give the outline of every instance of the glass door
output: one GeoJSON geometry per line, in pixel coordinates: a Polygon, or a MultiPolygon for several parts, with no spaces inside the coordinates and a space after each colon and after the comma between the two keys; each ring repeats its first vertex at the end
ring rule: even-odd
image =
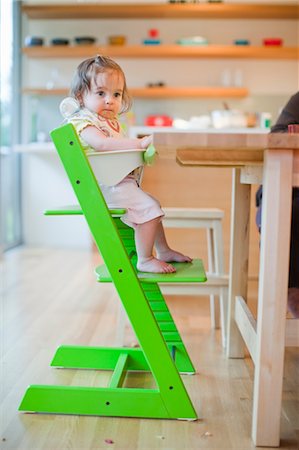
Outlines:
{"type": "Polygon", "coordinates": [[[20,169],[19,156],[12,151],[13,145],[18,142],[19,134],[19,116],[17,112],[20,110],[19,105],[19,79],[18,46],[20,23],[19,2],[12,0],[6,0],[0,2],[0,88],[0,247],[1,251],[8,249],[21,243],[21,221],[20,198],[20,169]]]}

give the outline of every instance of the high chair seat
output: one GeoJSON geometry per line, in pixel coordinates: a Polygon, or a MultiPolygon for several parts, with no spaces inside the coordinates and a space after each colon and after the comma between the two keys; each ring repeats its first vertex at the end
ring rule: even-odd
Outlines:
{"type": "Polygon", "coordinates": [[[130,150],[109,151],[87,152],[86,154],[98,182],[108,186],[112,186],[117,184],[135,169],[144,165],[144,157],[143,159],[144,149],[128,149],[130,150]]]}

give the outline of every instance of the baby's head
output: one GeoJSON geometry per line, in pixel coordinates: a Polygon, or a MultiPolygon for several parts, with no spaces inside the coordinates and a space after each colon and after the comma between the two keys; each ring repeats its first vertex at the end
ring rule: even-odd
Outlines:
{"type": "Polygon", "coordinates": [[[131,106],[131,99],[127,89],[125,76],[123,71],[119,65],[109,57],[97,55],[96,57],[87,59],[80,63],[76,70],[71,84],[71,88],[70,92],[71,96],[78,100],[82,107],[84,105],[83,98],[90,92],[97,79],[99,74],[116,74],[122,81],[122,89],[121,108],[120,113],[128,111],[131,106]]]}

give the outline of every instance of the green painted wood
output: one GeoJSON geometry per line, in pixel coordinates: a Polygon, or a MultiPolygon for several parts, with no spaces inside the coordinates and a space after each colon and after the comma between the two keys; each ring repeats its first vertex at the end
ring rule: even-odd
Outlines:
{"type": "Polygon", "coordinates": [[[184,343],[181,341],[177,342],[179,341],[172,342],[174,341],[168,341],[167,344],[172,355],[173,348],[175,348],[175,364],[178,369],[180,373],[185,374],[192,375],[196,373],[195,369],[191,360],[186,350],[184,343]]]}
{"type": "Polygon", "coordinates": [[[155,302],[150,301],[149,303],[151,307],[152,311],[168,311],[167,305],[163,302],[159,301],[161,302],[153,301],[155,302]]]}
{"type": "Polygon", "coordinates": [[[172,317],[170,313],[171,312],[154,312],[154,316],[156,320],[158,323],[163,322],[168,322],[173,321],[172,317]]]}
{"type": "MultiPolygon", "coordinates": [[[[68,215],[83,213],[93,236],[95,243],[105,262],[110,278],[116,288],[140,344],[140,349],[63,346],[58,348],[52,362],[52,366],[114,370],[111,381],[113,388],[87,388],[76,386],[33,386],[29,387],[20,406],[20,410],[69,414],[90,414],[94,415],[196,419],[196,413],[179,374],[176,365],[186,368],[186,360],[190,366],[190,372],[194,369],[168,309],[160,305],[157,312],[152,310],[165,301],[157,284],[157,279],[161,280],[160,275],[143,274],[140,281],[136,272],[134,250],[134,236],[131,230],[117,218],[112,218],[88,161],[72,125],[65,125],[51,132],[52,138],[78,200],[79,208],[63,208],[60,212],[68,215]],[[120,387],[128,370],[151,371],[157,387],[155,390],[120,387]],[[175,355],[176,363],[171,359],[175,355]]],[[[177,281],[194,281],[191,267],[198,269],[197,280],[202,282],[206,280],[202,264],[200,262],[193,264],[184,264],[184,268],[177,267],[177,281]]],[[[53,215],[60,210],[48,210],[47,215],[53,215]]],[[[172,281],[169,274],[166,281],[172,281]]]]}
{"type": "MultiPolygon", "coordinates": [[[[47,386],[33,385],[28,388],[19,409],[22,411],[48,413],[88,415],[128,417],[168,418],[177,418],[169,413],[165,405],[162,394],[157,390],[126,388],[118,389],[106,388],[59,386],[47,386]]],[[[188,418],[189,411],[182,409],[182,413],[188,418]]],[[[189,418],[194,419],[194,415],[189,418]]]]}
{"type": "MultiPolygon", "coordinates": [[[[204,282],[207,280],[202,260],[200,259],[194,259],[192,263],[171,263],[176,269],[176,273],[162,274],[139,272],[137,272],[137,276],[140,281],[146,283],[167,283],[204,282]]],[[[101,282],[112,282],[112,277],[108,269],[105,265],[100,265],[95,269],[98,281],[101,282]]]]}
{"type": "Polygon", "coordinates": [[[122,387],[126,374],[127,367],[128,363],[128,359],[129,357],[127,353],[121,353],[118,360],[109,384],[109,388],[114,389],[112,388],[117,388],[122,387]]]}
{"type": "Polygon", "coordinates": [[[174,322],[159,322],[159,327],[161,331],[176,331],[176,326],[174,322]]]}
{"type": "MultiPolygon", "coordinates": [[[[48,209],[44,211],[44,215],[50,216],[52,215],[56,216],[57,215],[83,215],[83,211],[79,205],[65,205],[67,206],[58,207],[54,209],[48,209]]],[[[116,216],[125,214],[126,210],[127,209],[109,209],[110,213],[112,216],[116,216]]]]}
{"type": "Polygon", "coordinates": [[[108,370],[114,370],[121,355],[124,353],[128,355],[127,370],[140,371],[149,371],[150,369],[143,352],[140,348],[127,348],[121,347],[119,348],[103,347],[79,346],[63,345],[57,349],[50,366],[56,367],[85,369],[108,370]]]}
{"type": "MultiPolygon", "coordinates": [[[[182,403],[189,407],[188,417],[193,416],[195,412],[184,386],[170,355],[157,323],[150,308],[131,262],[128,258],[124,245],[120,238],[118,230],[111,217],[96,180],[74,130],[70,124],[52,131],[51,135],[74,190],[97,246],[103,258],[129,318],[153,375],[169,411],[177,411],[178,417],[182,417],[179,411],[182,403]],[[173,402],[174,397],[172,392],[175,387],[178,402],[173,402]]],[[[119,221],[120,228],[127,228],[119,221]]]]}

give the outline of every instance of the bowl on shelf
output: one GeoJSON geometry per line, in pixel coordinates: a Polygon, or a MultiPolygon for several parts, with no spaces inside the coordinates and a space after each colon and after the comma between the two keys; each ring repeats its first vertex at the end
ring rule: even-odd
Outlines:
{"type": "Polygon", "coordinates": [[[143,40],[143,44],[146,45],[157,45],[161,44],[161,41],[159,37],[159,30],[156,28],[152,28],[148,30],[148,37],[143,40]]]}
{"type": "Polygon", "coordinates": [[[42,37],[32,36],[27,36],[25,39],[25,46],[29,47],[36,46],[42,46],[44,43],[44,39],[42,37]]]}
{"type": "Polygon", "coordinates": [[[96,42],[96,38],[92,37],[84,36],[80,36],[82,37],[75,37],[74,40],[77,45],[91,45],[95,43],[96,42]]]}
{"type": "Polygon", "coordinates": [[[192,37],[187,37],[178,39],[176,42],[177,44],[182,45],[208,45],[208,40],[205,38],[201,36],[190,36],[192,37]]]}
{"type": "Polygon", "coordinates": [[[235,44],[233,45],[241,46],[245,46],[250,45],[250,41],[247,39],[235,39],[233,43],[235,44]]]}
{"type": "Polygon", "coordinates": [[[61,38],[54,38],[50,41],[51,45],[58,46],[62,46],[69,45],[69,39],[61,38]]]}
{"type": "Polygon", "coordinates": [[[122,35],[113,35],[108,37],[108,44],[113,46],[114,45],[125,45],[126,43],[126,36],[122,35]]]}

